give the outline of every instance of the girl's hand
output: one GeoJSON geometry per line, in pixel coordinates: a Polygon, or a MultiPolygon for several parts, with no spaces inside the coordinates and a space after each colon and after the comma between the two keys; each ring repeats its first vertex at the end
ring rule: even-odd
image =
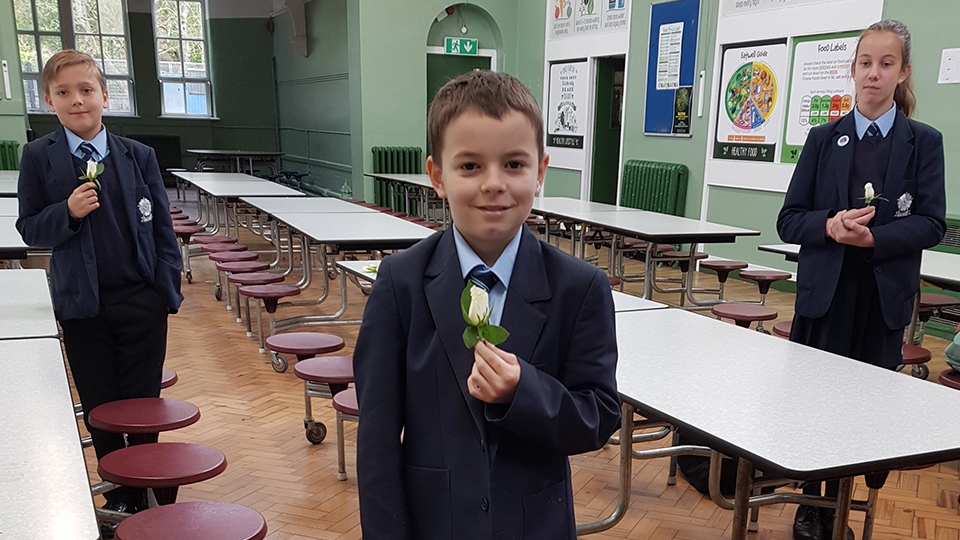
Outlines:
{"type": "Polygon", "coordinates": [[[846,222],[855,222],[861,225],[866,226],[869,222],[875,216],[876,210],[874,206],[869,206],[861,208],[846,211],[843,217],[844,222],[848,229],[852,227],[846,222]]]}

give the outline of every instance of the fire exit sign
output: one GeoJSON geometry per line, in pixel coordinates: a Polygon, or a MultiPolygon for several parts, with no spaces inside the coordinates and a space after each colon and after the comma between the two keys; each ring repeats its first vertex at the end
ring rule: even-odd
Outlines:
{"type": "Polygon", "coordinates": [[[445,37],[445,54],[460,55],[470,55],[474,56],[478,55],[478,40],[474,38],[445,37]]]}

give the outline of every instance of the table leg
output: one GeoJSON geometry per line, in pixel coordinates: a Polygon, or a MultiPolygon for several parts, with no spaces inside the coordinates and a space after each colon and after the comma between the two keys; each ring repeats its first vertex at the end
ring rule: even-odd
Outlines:
{"type": "Polygon", "coordinates": [[[846,531],[850,512],[853,490],[853,477],[840,478],[840,482],[833,531],[832,540],[846,540],[846,531]]]}
{"type": "Polygon", "coordinates": [[[643,299],[652,299],[653,285],[655,277],[655,268],[656,262],[654,259],[654,250],[655,244],[651,241],[647,241],[646,246],[646,252],[644,264],[644,278],[643,299]]]}
{"type": "Polygon", "coordinates": [[[917,291],[914,302],[910,322],[907,331],[906,343],[913,345],[915,342],[920,299],[920,291],[917,291]]]}
{"type": "Polygon", "coordinates": [[[624,434],[632,434],[634,430],[634,407],[623,400],[621,406],[620,468],[619,487],[619,503],[612,513],[602,520],[577,526],[577,536],[595,533],[610,529],[620,521],[629,507],[630,501],[632,477],[632,462],[633,456],[632,437],[624,434]]]}
{"type": "Polygon", "coordinates": [[[739,458],[736,481],[733,523],[732,540],[746,540],[747,531],[750,495],[752,488],[754,473],[754,467],[752,463],[743,458],[739,458]]]}

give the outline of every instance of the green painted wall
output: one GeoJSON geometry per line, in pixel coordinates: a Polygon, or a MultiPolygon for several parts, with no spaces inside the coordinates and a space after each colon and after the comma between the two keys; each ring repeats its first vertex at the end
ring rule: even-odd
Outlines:
{"type": "Polygon", "coordinates": [[[23,87],[22,80],[20,76],[19,57],[12,0],[0,0],[0,59],[8,61],[12,100],[7,100],[0,87],[0,140],[17,140],[22,146],[26,141],[26,126],[24,114],[23,87]]]}
{"type": "Polygon", "coordinates": [[[782,243],[776,231],[776,220],[783,201],[783,194],[771,192],[751,191],[715,186],[711,186],[708,193],[710,204],[708,208],[706,219],[711,222],[761,231],[760,236],[738,238],[736,242],[731,244],[712,244],[706,247],[709,253],[718,257],[751,262],[749,263],[795,272],[797,264],[785,261],[783,256],[758,251],[757,246],[764,244],[775,244],[782,243]]]}
{"type": "Polygon", "coordinates": [[[285,168],[310,173],[305,182],[313,192],[338,192],[345,181],[352,181],[351,175],[353,159],[352,153],[351,94],[354,82],[349,71],[348,42],[348,2],[344,0],[310,1],[305,6],[308,56],[304,58],[295,51],[290,39],[292,32],[292,16],[286,12],[274,17],[275,29],[272,41],[276,67],[278,116],[281,149],[285,154],[283,162],[285,168]]]}
{"type": "Polygon", "coordinates": [[[581,172],[576,170],[553,168],[548,167],[545,177],[543,192],[543,196],[559,196],[580,199],[580,194],[581,172]]]}

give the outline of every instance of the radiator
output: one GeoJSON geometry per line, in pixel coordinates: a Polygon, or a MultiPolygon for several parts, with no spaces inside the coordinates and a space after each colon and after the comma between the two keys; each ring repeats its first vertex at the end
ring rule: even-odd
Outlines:
{"type": "MultiPolygon", "coordinates": [[[[378,147],[372,147],[374,173],[417,174],[422,174],[423,158],[423,150],[418,147],[378,147]]],[[[393,207],[395,209],[400,208],[388,201],[389,196],[386,183],[379,181],[375,181],[375,202],[380,205],[393,207]]]]}
{"type": "Polygon", "coordinates": [[[0,170],[18,170],[19,160],[18,150],[20,145],[18,141],[10,140],[2,140],[0,143],[0,170]]]}
{"type": "Polygon", "coordinates": [[[627,160],[624,165],[620,202],[621,206],[679,216],[684,216],[686,193],[689,171],[686,165],[636,160],[627,160]]]}

